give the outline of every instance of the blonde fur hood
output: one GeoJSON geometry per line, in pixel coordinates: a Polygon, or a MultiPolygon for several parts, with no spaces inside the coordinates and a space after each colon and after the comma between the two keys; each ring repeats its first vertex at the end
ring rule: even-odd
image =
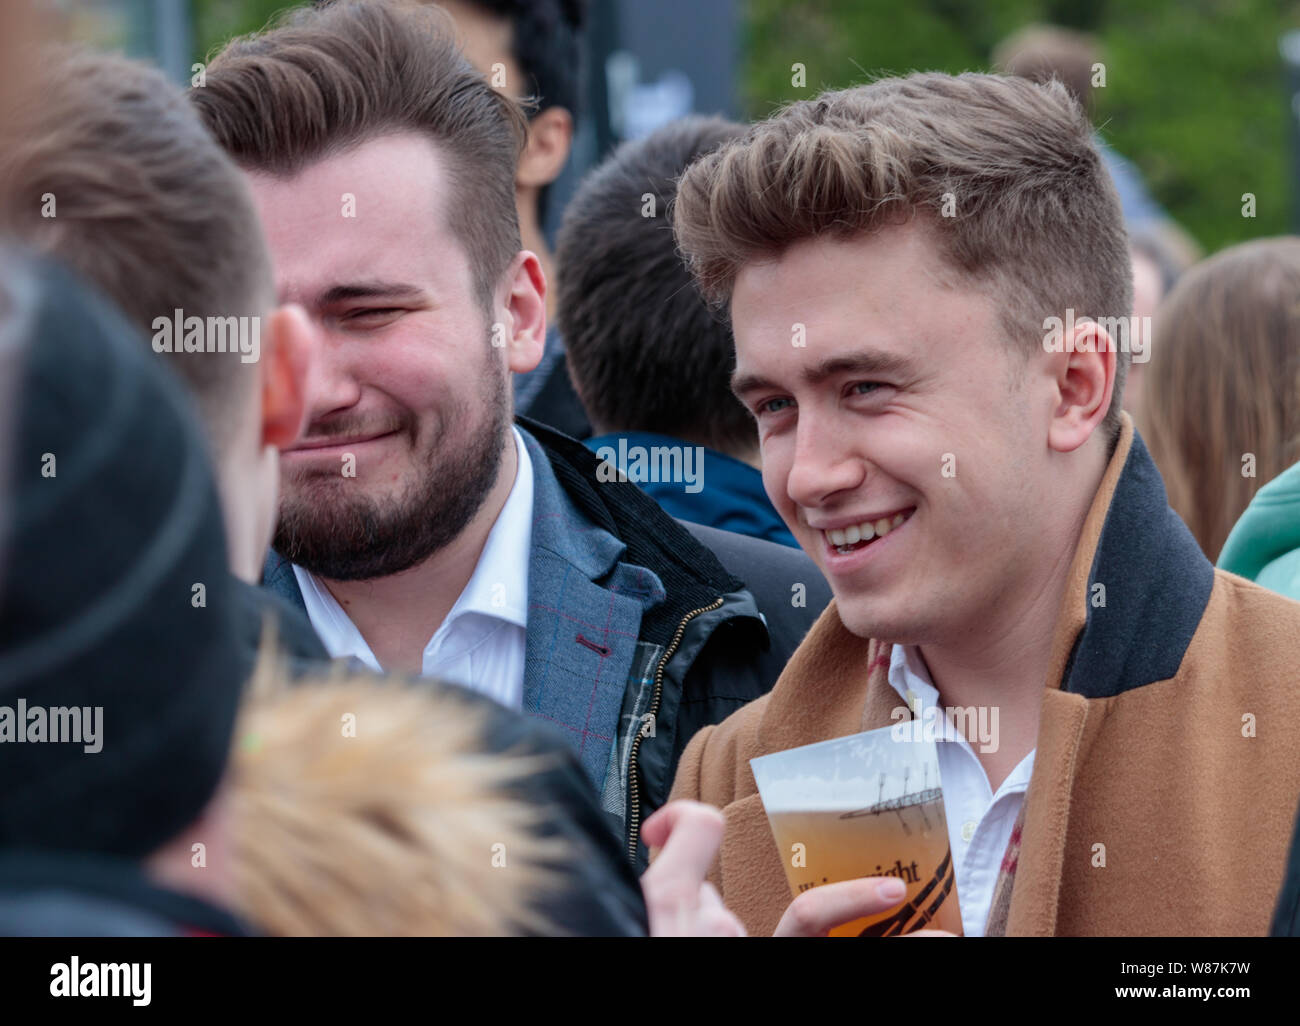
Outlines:
{"type": "Polygon", "coordinates": [[[455,693],[340,672],[291,684],[283,666],[264,653],[244,706],[234,742],[231,806],[234,901],[238,910],[265,933],[284,936],[495,935],[551,931],[535,912],[538,897],[557,887],[568,848],[562,840],[537,838],[538,812],[503,789],[545,767],[547,757],[483,753],[479,711],[455,693]]]}

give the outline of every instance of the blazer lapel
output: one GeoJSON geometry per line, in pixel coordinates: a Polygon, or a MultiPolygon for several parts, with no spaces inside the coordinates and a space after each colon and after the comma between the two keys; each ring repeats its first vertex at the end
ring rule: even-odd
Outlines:
{"type": "Polygon", "coordinates": [[[636,653],[643,611],[663,600],[664,588],[654,573],[618,562],[627,547],[609,532],[590,523],[572,506],[556,478],[544,449],[521,428],[534,468],[534,516],[529,573],[529,607],[527,620],[523,712],[561,727],[598,792],[603,787],[619,724],[620,713],[636,653]]]}

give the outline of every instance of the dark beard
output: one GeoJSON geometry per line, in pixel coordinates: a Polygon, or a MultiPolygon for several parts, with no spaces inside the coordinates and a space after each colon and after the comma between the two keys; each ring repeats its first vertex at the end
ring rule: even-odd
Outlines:
{"type": "Polygon", "coordinates": [[[382,578],[410,569],[454,541],[478,512],[498,478],[503,445],[510,422],[510,393],[501,375],[491,366],[482,399],[489,411],[488,424],[468,433],[466,447],[457,454],[434,451],[427,472],[411,484],[400,498],[381,504],[363,495],[340,496],[337,483],[332,483],[329,498],[313,495],[314,488],[302,482],[303,495],[295,499],[283,496],[273,546],[278,553],[317,576],[330,580],[351,581],[382,578]]]}

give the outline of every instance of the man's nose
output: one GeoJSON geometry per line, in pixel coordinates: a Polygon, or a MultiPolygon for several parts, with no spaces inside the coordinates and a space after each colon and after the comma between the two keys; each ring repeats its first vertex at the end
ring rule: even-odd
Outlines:
{"type": "Polygon", "coordinates": [[[854,444],[854,439],[844,424],[815,414],[809,415],[802,412],[797,426],[794,459],[787,480],[787,492],[791,500],[800,507],[815,508],[822,506],[837,493],[849,491],[860,486],[866,476],[866,463],[854,444]]]}
{"type": "Polygon", "coordinates": [[[312,319],[313,330],[309,364],[305,385],[308,431],[312,424],[337,412],[354,406],[360,400],[361,388],[353,353],[347,341],[332,334],[319,319],[312,319]]]}

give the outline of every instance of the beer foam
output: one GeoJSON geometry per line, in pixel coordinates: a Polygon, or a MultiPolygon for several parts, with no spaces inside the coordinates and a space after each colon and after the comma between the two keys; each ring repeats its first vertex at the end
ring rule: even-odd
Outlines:
{"type": "Polygon", "coordinates": [[[893,728],[887,727],[752,759],[750,763],[765,808],[769,813],[817,810],[847,812],[866,808],[885,802],[897,801],[905,805],[924,800],[923,793],[941,786],[934,740],[899,740],[892,732],[893,728]]]}

